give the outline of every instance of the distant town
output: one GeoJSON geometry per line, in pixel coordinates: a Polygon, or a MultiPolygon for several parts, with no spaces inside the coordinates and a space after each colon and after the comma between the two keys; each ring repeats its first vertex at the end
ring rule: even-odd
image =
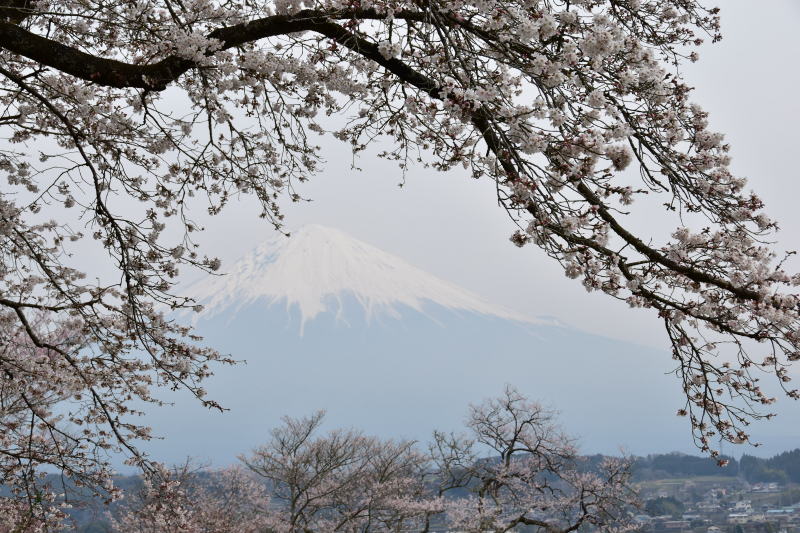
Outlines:
{"type": "Polygon", "coordinates": [[[738,461],[729,457],[728,467],[722,468],[713,465],[711,460],[679,454],[652,456],[638,461],[636,471],[642,508],[636,518],[643,532],[650,533],[672,532],[717,533],[800,533],[800,449],[763,459],[745,455],[738,461]]]}

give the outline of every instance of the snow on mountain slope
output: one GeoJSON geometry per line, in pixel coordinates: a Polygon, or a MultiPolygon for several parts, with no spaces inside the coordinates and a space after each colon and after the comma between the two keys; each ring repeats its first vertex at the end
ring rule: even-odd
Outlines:
{"type": "Polygon", "coordinates": [[[303,324],[326,311],[341,311],[343,296],[352,296],[363,308],[368,320],[379,315],[399,317],[399,311],[403,306],[423,312],[427,302],[454,310],[468,311],[526,323],[554,323],[543,319],[533,319],[487,303],[467,291],[424,272],[401,259],[334,229],[309,224],[287,238],[280,234],[264,243],[235,263],[226,275],[206,278],[188,288],[186,292],[205,308],[200,317],[208,319],[223,312],[236,311],[260,300],[273,304],[284,303],[288,309],[298,307],[303,324]]]}

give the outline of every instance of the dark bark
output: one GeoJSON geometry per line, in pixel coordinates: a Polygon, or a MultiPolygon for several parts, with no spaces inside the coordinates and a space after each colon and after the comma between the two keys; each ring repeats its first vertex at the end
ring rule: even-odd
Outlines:
{"type": "Polygon", "coordinates": [[[30,4],[30,0],[5,0],[0,2],[0,21],[5,21],[14,24],[18,24],[28,17],[32,12],[30,4]]]}
{"type": "MultiPolygon", "coordinates": [[[[153,90],[164,90],[172,82],[196,65],[193,61],[173,55],[153,64],[136,65],[92,55],[50,39],[39,36],[8,22],[0,22],[0,47],[52,68],[84,80],[100,85],[119,88],[139,88],[153,90]]],[[[313,20],[304,20],[294,21],[284,17],[272,17],[253,22],[212,32],[211,37],[220,38],[224,44],[223,48],[230,48],[252,40],[283,34],[312,29],[313,20]]]]}
{"type": "MultiPolygon", "coordinates": [[[[119,88],[138,88],[161,91],[197,64],[192,61],[173,54],[155,63],[136,65],[89,54],[77,49],[32,33],[10,22],[0,21],[0,48],[4,49],[78,78],[100,85],[119,88]]],[[[316,31],[338,40],[353,34],[330,20],[357,18],[376,19],[385,17],[373,10],[349,10],[332,13],[306,10],[293,15],[278,15],[215,30],[207,36],[221,41],[223,50],[235,47],[264,38],[306,31],[316,31]]],[[[425,16],[420,11],[395,14],[396,18],[419,20],[425,16]]],[[[0,16],[4,10],[17,8],[0,8],[0,16]]],[[[373,52],[382,59],[376,47],[373,52]]]]}

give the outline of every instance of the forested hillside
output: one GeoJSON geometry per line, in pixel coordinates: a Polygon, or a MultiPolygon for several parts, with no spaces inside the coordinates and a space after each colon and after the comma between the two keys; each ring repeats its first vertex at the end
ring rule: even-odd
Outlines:
{"type": "Polygon", "coordinates": [[[761,458],[745,454],[737,461],[734,457],[724,456],[720,458],[729,461],[725,467],[719,467],[716,459],[677,453],[651,455],[637,459],[634,465],[634,477],[639,480],[659,479],[669,477],[720,476],[741,477],[750,483],[769,482],[787,482],[800,483],[800,448],[767,458],[761,458]]]}

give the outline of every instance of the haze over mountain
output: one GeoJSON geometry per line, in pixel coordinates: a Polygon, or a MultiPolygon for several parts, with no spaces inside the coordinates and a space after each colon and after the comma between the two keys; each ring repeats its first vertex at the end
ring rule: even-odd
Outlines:
{"type": "MultiPolygon", "coordinates": [[[[222,414],[205,410],[184,395],[170,396],[175,407],[149,411],[148,420],[166,440],[153,442],[149,449],[161,460],[176,462],[189,455],[224,464],[267,439],[269,429],[277,425],[282,415],[301,416],[322,408],[328,411],[328,427],[354,427],[380,436],[426,440],[433,429],[460,430],[468,405],[499,393],[506,382],[516,386],[521,392],[561,411],[560,419],[568,433],[579,436],[585,453],[618,453],[620,446],[637,455],[676,450],[694,452],[685,420],[673,415],[682,404],[677,378],[667,374],[674,366],[667,353],[589,334],[549,318],[529,317],[491,304],[465,290],[433,276],[396,257],[333,229],[310,225],[288,237],[271,238],[230,267],[226,276],[207,277],[186,290],[205,310],[193,317],[198,332],[213,346],[247,363],[219,369],[208,383],[209,396],[231,410],[222,414]]],[[[790,448],[789,440],[774,434],[766,451],[790,448]]]]}

